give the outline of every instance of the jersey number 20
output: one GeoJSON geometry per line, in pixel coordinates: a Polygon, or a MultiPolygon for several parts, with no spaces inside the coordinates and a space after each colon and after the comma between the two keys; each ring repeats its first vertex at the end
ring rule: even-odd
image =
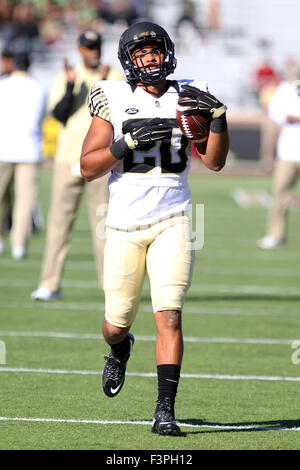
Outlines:
{"type": "MultiPolygon", "coordinates": [[[[172,137],[172,141],[169,140],[165,140],[145,145],[143,149],[131,151],[125,158],[123,161],[124,167],[123,166],[124,172],[147,173],[156,167],[160,167],[162,173],[182,173],[186,168],[188,158],[186,154],[186,149],[188,145],[188,140],[186,137],[179,133],[179,129],[175,119],[167,120],[173,128],[172,137]]],[[[126,124],[130,123],[129,119],[126,124]]]]}

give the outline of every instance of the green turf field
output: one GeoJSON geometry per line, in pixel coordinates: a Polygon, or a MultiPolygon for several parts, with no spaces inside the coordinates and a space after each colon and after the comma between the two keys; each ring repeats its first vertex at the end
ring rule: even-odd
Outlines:
{"type": "MultiPolygon", "coordinates": [[[[99,449],[112,450],[299,449],[300,435],[299,393],[300,387],[300,355],[291,343],[300,339],[300,208],[292,208],[289,218],[289,245],[277,250],[263,251],[256,247],[256,240],[264,234],[267,210],[261,205],[244,208],[237,205],[231,194],[234,189],[243,188],[250,192],[271,188],[271,178],[232,177],[213,174],[207,176],[191,177],[193,203],[205,203],[205,241],[203,249],[197,251],[193,284],[188,294],[183,317],[185,349],[175,415],[185,435],[175,438],[155,435],[150,432],[157,391],[154,354],[155,331],[149,294],[149,285],[146,279],[139,311],[132,331],[137,338],[127,369],[127,378],[121,393],[114,399],[107,398],[102,392],[100,375],[108,349],[101,337],[101,325],[104,309],[103,293],[98,286],[92,251],[85,200],[81,203],[80,214],[74,229],[63,281],[64,300],[57,302],[36,304],[30,300],[30,292],[37,287],[43,249],[45,229],[31,238],[28,258],[21,261],[11,260],[9,253],[0,257],[0,339],[6,351],[6,364],[0,365],[0,449],[99,449]]],[[[51,170],[42,170],[40,192],[43,212],[46,217],[49,199],[51,170]]]]}

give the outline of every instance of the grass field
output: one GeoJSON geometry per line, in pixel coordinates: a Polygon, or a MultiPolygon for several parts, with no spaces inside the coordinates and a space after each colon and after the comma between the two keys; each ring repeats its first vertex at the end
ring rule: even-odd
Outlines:
{"type": "MultiPolygon", "coordinates": [[[[126,381],[121,393],[114,399],[107,398],[102,392],[100,375],[108,349],[101,337],[101,325],[104,309],[104,296],[98,285],[93,258],[86,206],[83,199],[74,231],[63,280],[64,299],[56,303],[35,303],[30,300],[30,293],[37,286],[44,243],[45,229],[31,238],[28,259],[13,261],[8,253],[0,258],[0,339],[6,347],[6,364],[0,365],[0,449],[94,449],[117,450],[299,449],[300,427],[299,399],[300,383],[300,364],[293,363],[292,356],[298,360],[297,350],[292,348],[292,341],[300,338],[300,238],[299,208],[291,209],[289,220],[289,243],[279,250],[263,251],[256,247],[257,238],[264,235],[267,208],[257,205],[247,208],[238,207],[231,195],[233,189],[242,187],[250,192],[262,189],[271,190],[270,178],[232,177],[212,174],[208,176],[191,176],[193,203],[205,203],[205,241],[203,250],[197,251],[193,284],[187,296],[183,317],[185,351],[176,405],[176,417],[184,433],[183,437],[175,438],[154,435],[150,432],[157,391],[154,354],[155,329],[150,306],[149,285],[146,279],[139,311],[132,331],[137,339],[128,365],[126,381]]],[[[49,200],[51,170],[42,170],[40,190],[43,212],[46,217],[49,200]]]]}

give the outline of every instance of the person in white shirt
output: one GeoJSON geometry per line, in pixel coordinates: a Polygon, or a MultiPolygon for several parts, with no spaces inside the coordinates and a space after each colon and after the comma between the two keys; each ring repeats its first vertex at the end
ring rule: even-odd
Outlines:
{"type": "Polygon", "coordinates": [[[115,397],[120,391],[124,383],[126,366],[135,339],[130,331],[136,315],[146,268],[150,278],[152,304],[157,331],[156,356],[158,383],[158,396],[152,431],[164,435],[178,436],[181,431],[175,420],[174,409],[183,352],[181,317],[185,294],[191,282],[194,254],[191,244],[191,223],[188,213],[190,202],[190,191],[188,180],[192,143],[181,131],[176,120],[176,107],[179,95],[187,98],[188,109],[184,112],[196,114],[201,110],[211,117],[210,132],[207,142],[194,141],[195,147],[205,165],[212,170],[219,171],[224,166],[228,152],[229,140],[226,121],[226,107],[208,92],[205,82],[190,80],[166,80],[167,76],[173,72],[176,66],[173,43],[164,28],[150,22],[140,22],[129,27],[121,36],[119,44],[119,58],[128,82],[99,81],[92,87],[89,97],[89,105],[92,121],[82,147],[81,162],[81,174],[88,182],[110,173],[109,184],[109,204],[106,222],[106,241],[104,259],[105,317],[102,328],[104,338],[111,349],[102,376],[103,392],[110,397],[115,397]]]}
{"type": "Polygon", "coordinates": [[[287,217],[292,189],[295,185],[300,174],[300,80],[295,80],[292,82],[284,81],[280,83],[269,105],[269,118],[281,127],[277,144],[277,159],[275,165],[273,177],[273,191],[271,208],[268,215],[266,235],[258,241],[258,247],[265,249],[271,249],[281,247],[286,243],[287,235],[287,217]]]}
{"type": "Polygon", "coordinates": [[[13,258],[20,259],[27,255],[27,241],[32,231],[32,215],[37,198],[39,166],[41,159],[42,127],[42,122],[45,115],[46,105],[46,95],[42,86],[37,80],[29,75],[30,59],[28,54],[24,53],[15,54],[15,71],[9,76],[0,80],[0,122],[1,134],[0,157],[0,244],[4,252],[4,238],[3,227],[5,226],[4,219],[6,215],[6,198],[7,189],[12,180],[14,181],[14,201],[12,217],[11,238],[11,252],[13,258]]]}

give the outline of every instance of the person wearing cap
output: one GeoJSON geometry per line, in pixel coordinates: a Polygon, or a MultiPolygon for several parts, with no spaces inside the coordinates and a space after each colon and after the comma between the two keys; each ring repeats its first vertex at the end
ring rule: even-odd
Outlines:
{"type": "Polygon", "coordinates": [[[97,80],[124,80],[123,72],[101,63],[102,36],[94,30],[86,30],[78,37],[78,50],[81,60],[75,67],[70,67],[67,58],[63,62],[63,69],[55,78],[49,94],[48,111],[61,123],[53,169],[52,193],[51,204],[48,218],[45,249],[38,289],[31,293],[31,299],[47,301],[62,298],[61,283],[63,270],[69,246],[70,236],[84,189],[86,186],[89,211],[98,276],[102,284],[102,273],[104,242],[104,237],[97,234],[97,228],[105,216],[105,208],[108,200],[107,179],[98,180],[87,185],[80,173],[80,155],[83,140],[90,124],[91,118],[86,105],[88,94],[91,87],[97,80]]]}
{"type": "Polygon", "coordinates": [[[0,158],[0,254],[4,253],[4,235],[7,218],[7,193],[9,186],[13,181],[14,197],[11,232],[11,251],[13,259],[21,259],[27,255],[27,243],[32,230],[32,215],[36,201],[38,185],[39,164],[41,160],[41,126],[46,108],[46,94],[39,82],[28,74],[30,63],[30,57],[25,52],[13,55],[14,69],[7,77],[0,80],[0,119],[1,135],[0,158]]]}

